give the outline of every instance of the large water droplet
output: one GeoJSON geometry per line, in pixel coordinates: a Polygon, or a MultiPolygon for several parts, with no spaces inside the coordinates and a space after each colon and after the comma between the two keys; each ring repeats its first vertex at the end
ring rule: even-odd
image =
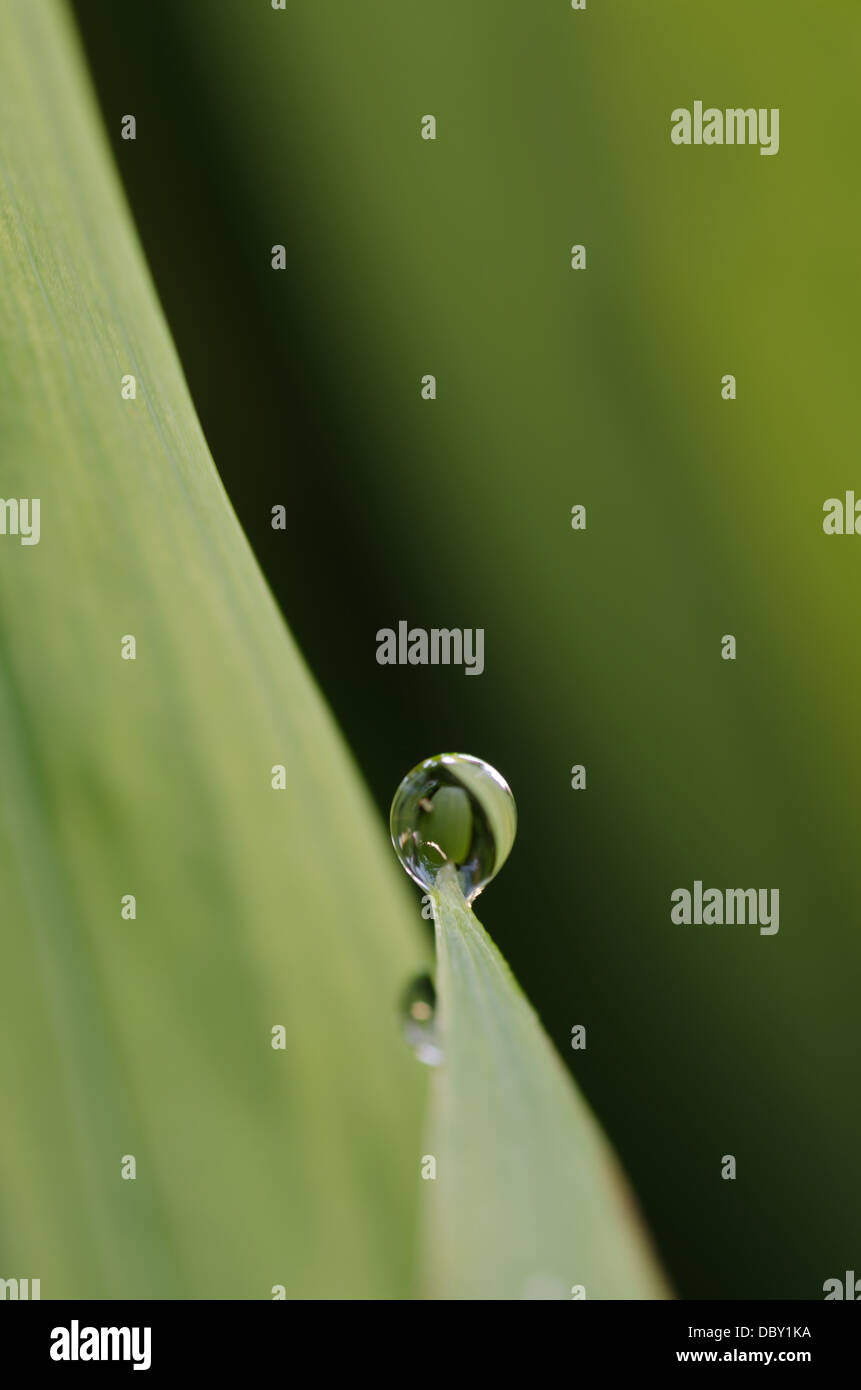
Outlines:
{"type": "Polygon", "coordinates": [[[423,974],[414,979],[405,993],[403,1004],[403,1026],[404,1036],[420,1061],[430,1066],[439,1066],[443,1059],[436,1019],[436,994],[433,982],[429,975],[423,974]]]}
{"type": "Polygon", "coordinates": [[[454,864],[464,896],[471,902],[500,869],[512,847],[516,831],[516,807],[510,788],[495,768],[475,757],[462,754],[443,754],[423,761],[405,777],[394,796],[390,816],[391,837],[397,853],[408,874],[423,888],[432,888],[442,865],[454,864]]]}

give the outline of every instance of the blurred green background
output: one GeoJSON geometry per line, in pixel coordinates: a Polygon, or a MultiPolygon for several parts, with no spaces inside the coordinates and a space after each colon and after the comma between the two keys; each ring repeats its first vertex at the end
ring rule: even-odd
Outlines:
{"type": "Polygon", "coordinates": [[[421,757],[454,747],[490,759],[513,785],[521,822],[515,851],[480,913],[621,1152],[680,1294],[687,1297],[822,1298],[822,1283],[861,1260],[858,942],[861,663],[854,638],[861,540],[823,536],[822,501],[861,484],[857,468],[858,5],[620,0],[574,13],[565,0],[289,2],[282,14],[264,0],[151,0],[145,7],[79,0],[76,7],[115,153],[211,451],[264,570],[385,814],[397,781],[421,757]],[[750,148],[674,148],[670,111],[695,102],[781,108],[781,152],[769,159],[750,148]],[[403,618],[418,626],[485,627],[486,672],[377,666],[375,632],[403,618]],[[671,925],[670,891],[700,878],[708,885],[780,888],[781,932],[671,925]],[[569,269],[572,243],[587,245],[587,272],[569,269]],[[570,530],[572,504],[588,506],[588,531],[570,530]],[[586,1052],[566,1046],[574,1023],[588,1027],[586,1052]],[[586,764],[588,790],[570,790],[571,764],[586,764]],[[274,243],[287,245],[287,273],[269,269],[274,243]],[[722,634],[736,634],[738,661],[720,660],[722,634]],[[737,1156],[738,1181],[720,1180],[722,1154],[737,1156]],[[738,401],[721,401],[721,376],[737,375],[738,401]],[[287,533],[270,529],[273,504],[287,505],[287,533]],[[438,400],[420,400],[423,374],[438,376],[438,400]],[[123,114],[137,116],[137,142],[119,139],[123,114]],[[422,115],[438,118],[436,143],[419,139],[422,115]]]}

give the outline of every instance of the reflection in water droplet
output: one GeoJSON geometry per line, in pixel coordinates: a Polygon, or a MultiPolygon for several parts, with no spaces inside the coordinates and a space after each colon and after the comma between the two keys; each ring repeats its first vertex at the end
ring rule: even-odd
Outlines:
{"type": "Polygon", "coordinates": [[[430,1066],[439,1066],[444,1058],[438,1036],[435,1012],[436,1008],[436,996],[434,984],[430,976],[424,973],[413,980],[405,993],[402,1012],[404,1037],[420,1061],[430,1066]]]}
{"type": "Polygon", "coordinates": [[[516,807],[510,788],[498,772],[480,759],[464,754],[443,754],[423,761],[404,778],[394,797],[390,817],[391,838],[397,853],[408,874],[422,887],[432,888],[442,864],[453,863],[457,870],[460,884],[467,901],[472,901],[499,870],[510,852],[516,832],[516,807]]]}

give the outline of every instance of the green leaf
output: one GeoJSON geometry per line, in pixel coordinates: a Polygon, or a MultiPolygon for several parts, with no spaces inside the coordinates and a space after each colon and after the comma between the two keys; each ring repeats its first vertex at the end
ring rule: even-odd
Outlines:
{"type": "Polygon", "coordinates": [[[568,1299],[579,1285],[588,1299],[644,1299],[668,1297],[668,1291],[615,1158],[583,1098],[578,1093],[509,968],[466,903],[454,872],[444,867],[432,894],[438,947],[437,1020],[444,1060],[435,1075],[427,1153],[436,1159],[436,1180],[424,1183],[429,1295],[448,1299],[568,1299]]]}
{"type": "MultiPolygon", "coordinates": [[[[65,10],[53,0],[7,0],[0,8],[0,424],[3,498],[41,500],[39,544],[0,534],[0,867],[4,891],[0,982],[0,1273],[41,1279],[42,1297],[267,1297],[281,1284],[289,1297],[404,1297],[412,1292],[424,1074],[401,1042],[397,1007],[406,981],[426,962],[420,920],[352,763],[278,613],[219,483],[138,245],[65,10]],[[121,640],[136,637],[136,660],[121,660],[121,640]],[[136,399],[122,399],[121,379],[136,377],[136,399]],[[135,895],[136,918],[121,917],[123,896],[135,895]],[[274,766],[286,768],[286,790],[272,788],[274,766]],[[120,1177],[126,1155],[136,1158],[135,1180],[120,1177]],[[272,1048],[272,1028],[285,1028],[286,1048],[272,1048]]],[[[272,505],[289,498],[289,477],[273,480],[272,505]]]]}
{"type": "MultiPolygon", "coordinates": [[[[774,24],[777,4],[722,6],[739,18],[715,26],[713,7],[676,0],[661,8],[631,0],[574,13],[564,0],[437,0],[432,9],[396,1],[214,5],[211,0],[79,0],[110,111],[135,87],[163,132],[128,166],[179,325],[232,292],[235,322],[259,325],[212,369],[209,342],[192,379],[210,370],[209,418],[232,439],[233,413],[215,408],[232,371],[269,453],[283,408],[278,379],[306,404],[304,476],[327,478],[305,493],[324,508],[326,539],[305,602],[290,596],[319,666],[349,583],[353,623],[457,621],[487,628],[487,667],[478,681],[444,670],[395,668],[360,692],[331,662],[326,680],[382,797],[406,766],[454,736],[463,747],[491,749],[523,799],[518,849],[494,906],[493,930],[556,1038],[564,1038],[573,993],[589,1005],[589,1092],[636,1178],[668,1262],[687,1297],[807,1298],[861,1241],[861,1208],[851,1156],[861,1148],[857,1031],[861,938],[846,916],[861,894],[857,793],[861,777],[861,647],[849,639],[858,563],[851,541],[823,537],[821,502],[853,483],[822,465],[855,449],[857,281],[846,273],[846,229],[857,225],[857,66],[861,5],[819,5],[815,45],[805,24],[774,24]],[[793,121],[775,160],[742,149],[685,154],[668,140],[679,72],[697,71],[709,89],[752,93],[753,66],[778,73],[787,108],[830,111],[827,141],[818,122],[793,121]],[[700,877],[717,884],[780,885],[784,921],[776,938],[717,928],[691,934],[669,922],[670,892],[700,877]],[[744,1182],[710,1185],[724,1147],[760,1134],[767,1095],[768,1142],[748,1143],[744,1182]],[[350,480],[338,506],[327,507],[328,460],[337,456],[350,480]],[[266,254],[275,240],[288,243],[288,271],[273,277],[266,254]],[[718,656],[725,627],[744,633],[735,664],[718,656]],[[575,761],[588,767],[589,793],[574,792],[562,770],[575,761]],[[542,916],[520,923],[540,864],[542,916]],[[654,1134],[674,1134],[680,1160],[664,1162],[654,1134]],[[738,374],[739,400],[721,400],[721,375],[738,374]],[[588,270],[571,271],[570,246],[587,244],[588,270]],[[588,531],[571,531],[571,504],[588,507],[588,531]],[[425,372],[438,375],[438,400],[419,399],[425,372]],[[420,117],[437,117],[438,141],[421,140],[420,117]],[[804,247],[803,293],[789,292],[804,247]],[[798,1202],[799,1185],[817,1188],[817,1202],[798,1202]]],[[[230,485],[251,531],[258,484],[239,458],[230,485]]],[[[274,583],[290,584],[276,548],[260,545],[274,583]]]]}

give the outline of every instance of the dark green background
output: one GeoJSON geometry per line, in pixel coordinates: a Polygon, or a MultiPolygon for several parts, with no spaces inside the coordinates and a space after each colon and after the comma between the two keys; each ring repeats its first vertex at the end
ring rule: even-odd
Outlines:
{"type": "Polygon", "coordinates": [[[276,594],[385,812],[397,781],[420,757],[454,747],[489,758],[512,783],[521,816],[517,846],[481,913],[623,1156],[680,1294],[687,1297],[821,1298],[823,1281],[861,1265],[857,914],[861,681],[856,633],[861,539],[822,535],[822,501],[861,484],[857,463],[859,12],[855,3],[593,0],[578,14],[563,0],[291,1],[283,14],[262,0],[150,0],[145,6],[78,0],[77,9],[118,161],[214,459],[276,594]],[[377,667],[375,631],[403,618],[418,626],[485,627],[487,672],[377,667]],[[673,148],[670,111],[694,103],[781,108],[781,152],[767,159],[751,148],[673,148]],[[780,888],[781,932],[671,925],[669,893],[698,877],[708,885],[780,888]],[[575,1022],[588,1027],[588,1050],[573,1055],[566,1042],[575,1022]],[[588,271],[569,270],[571,243],[587,244],[588,271]],[[288,272],[269,269],[272,244],[288,246],[288,272]],[[572,763],[587,765],[588,791],[570,790],[572,763]],[[569,529],[575,502],[589,508],[585,535],[569,529]],[[420,401],[423,374],[438,376],[439,400],[420,401]],[[439,120],[436,144],[418,138],[424,113],[439,120]],[[287,533],[269,528],[273,504],[288,506],[287,533]],[[721,401],[721,376],[738,376],[738,401],[721,401]],[[722,1154],[737,1156],[738,1181],[720,1180],[722,1154]],[[137,142],[118,138],[123,114],[136,114],[137,142]],[[738,639],[736,663],[719,659],[725,632],[738,639]]]}

